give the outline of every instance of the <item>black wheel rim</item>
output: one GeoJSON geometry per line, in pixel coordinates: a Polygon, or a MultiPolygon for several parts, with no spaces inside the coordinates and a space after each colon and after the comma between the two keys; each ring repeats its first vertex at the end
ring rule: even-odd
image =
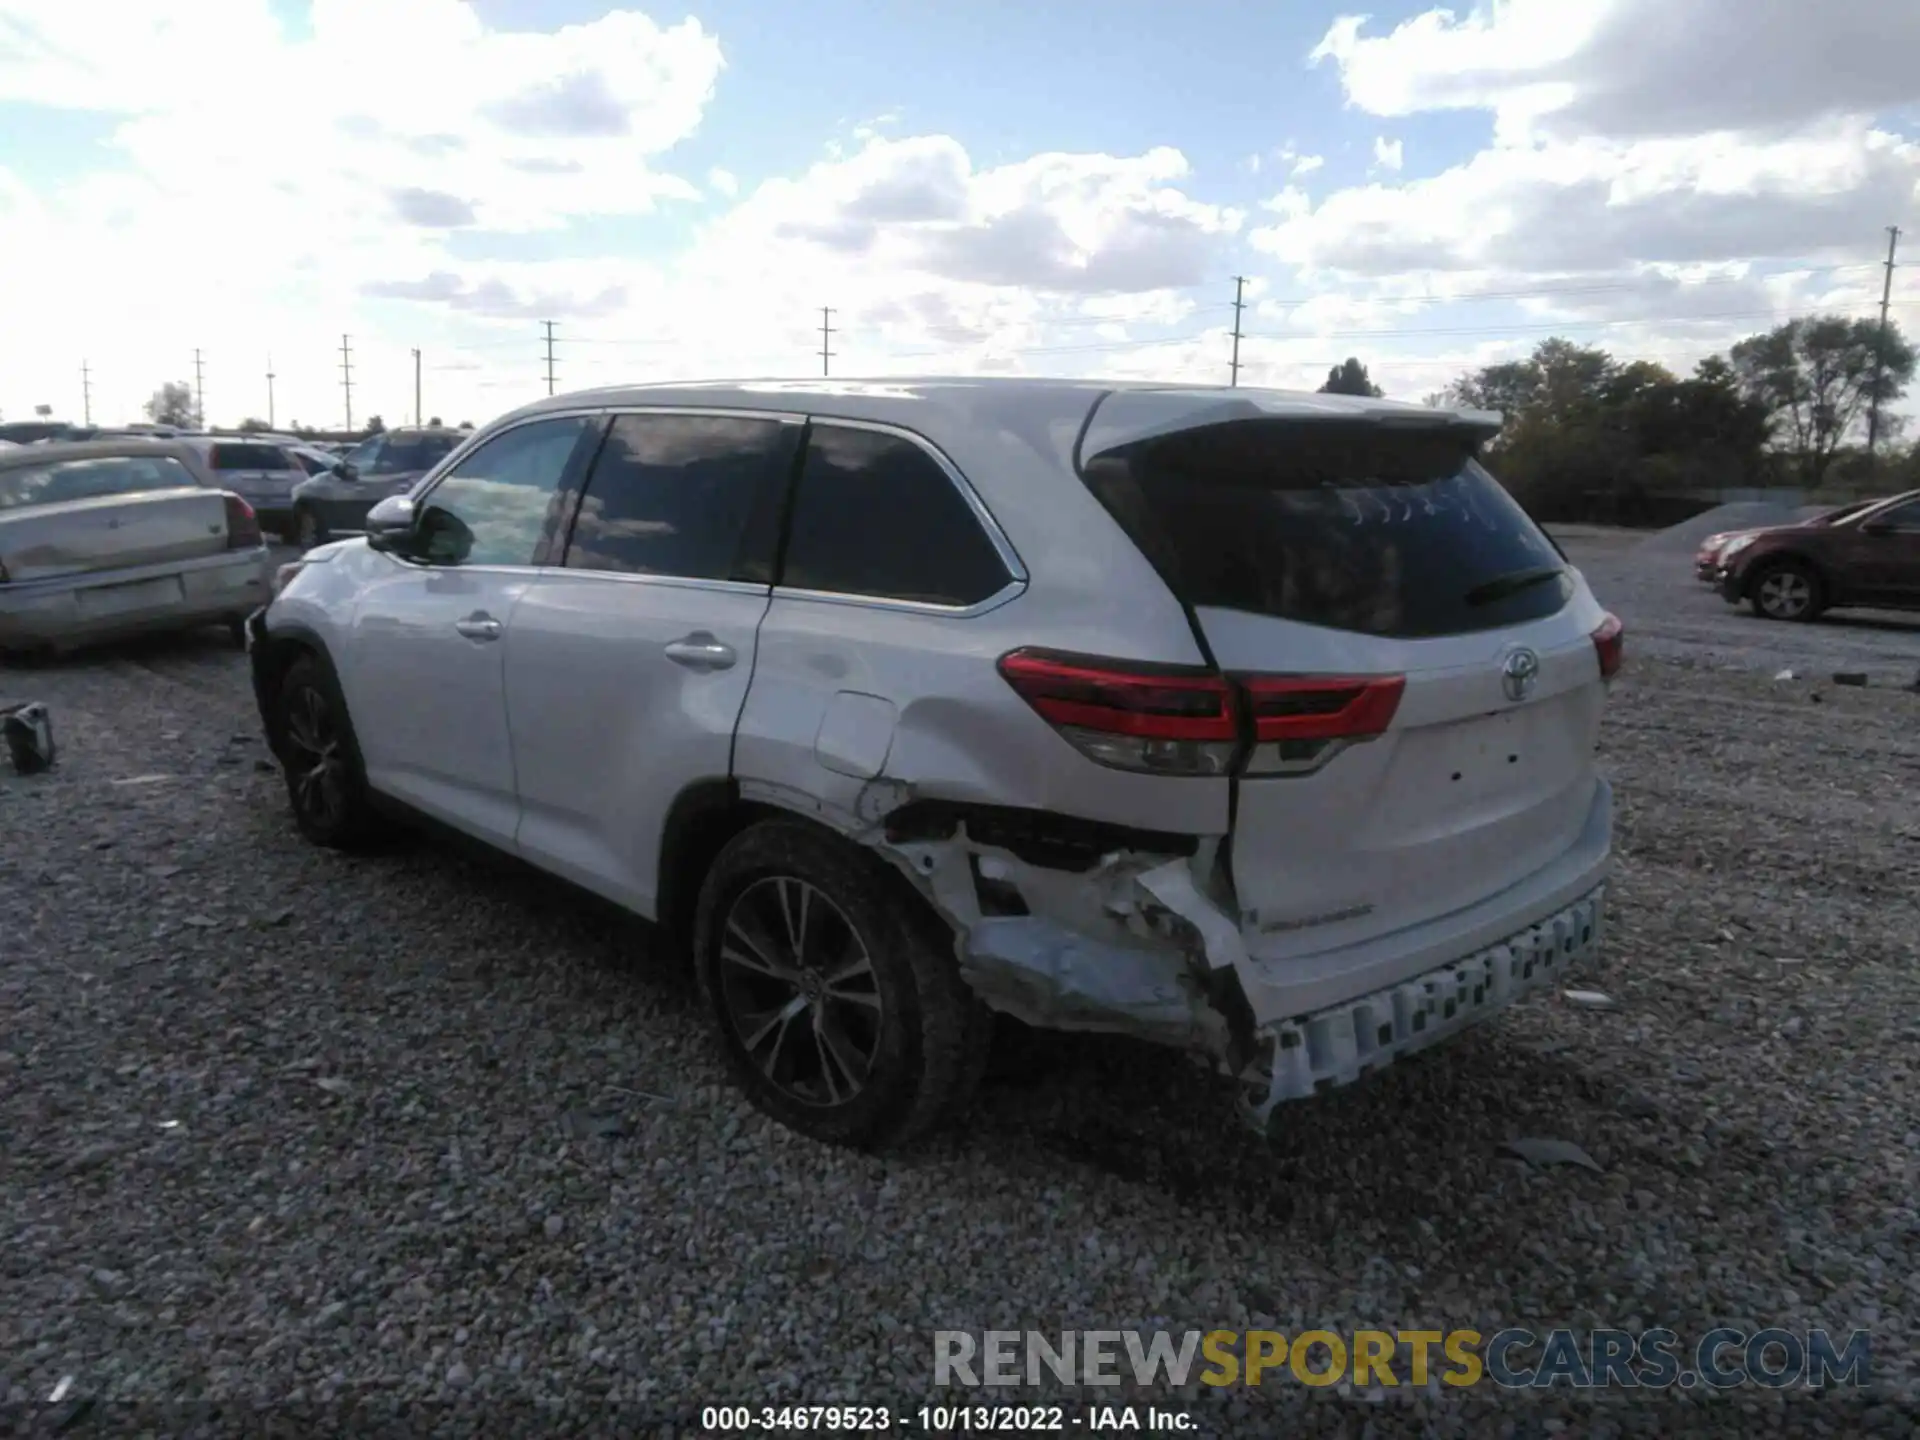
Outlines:
{"type": "Polygon", "coordinates": [[[831,1108],[852,1103],[867,1087],[880,1044],[884,1011],[868,948],[846,914],[814,885],[794,877],[774,876],[754,881],[736,896],[726,913],[719,940],[719,999],[734,1036],[763,1078],[783,1094],[810,1107],[831,1108]]]}
{"type": "Polygon", "coordinates": [[[286,769],[293,803],[302,817],[323,828],[337,823],[346,812],[345,759],[341,749],[339,732],[329,700],[311,685],[298,687],[289,694],[285,718],[286,769]]]}

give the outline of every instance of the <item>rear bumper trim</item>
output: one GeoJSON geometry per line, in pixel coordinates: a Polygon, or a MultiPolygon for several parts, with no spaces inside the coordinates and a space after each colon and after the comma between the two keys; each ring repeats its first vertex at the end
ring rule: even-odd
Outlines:
{"type": "Polygon", "coordinates": [[[1243,1077],[1245,1111],[1250,1122],[1263,1130],[1276,1106],[1349,1083],[1487,1019],[1522,995],[1545,987],[1593,956],[1601,945],[1606,887],[1603,883],[1563,908],[1492,945],[1399,984],[1262,1029],[1264,1055],[1243,1077]]]}

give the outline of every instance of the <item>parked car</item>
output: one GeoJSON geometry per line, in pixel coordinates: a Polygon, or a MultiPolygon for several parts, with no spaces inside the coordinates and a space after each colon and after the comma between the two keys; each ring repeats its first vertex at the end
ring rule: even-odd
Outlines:
{"type": "Polygon", "coordinates": [[[1774,620],[1811,621],[1834,607],[1862,607],[1895,610],[1920,610],[1920,489],[1865,505],[1828,523],[1808,522],[1765,528],[1733,539],[1722,551],[1721,595],[1731,603],[1748,602],[1757,615],[1774,620]]]}
{"type": "Polygon", "coordinates": [[[979,1073],[995,1011],[1044,1028],[1123,1032],[1202,1054],[1240,1081],[1250,1118],[1365,1074],[1482,1018],[1592,956],[1600,940],[1613,800],[1593,758],[1607,684],[1622,662],[1621,625],[1474,457],[1499,417],[1354,397],[1065,381],[973,379],[643,387],[548,399],[493,423],[406,496],[375,506],[365,538],[322,546],[276,573],[277,598],[249,624],[252,683],[298,828],[318,845],[355,847],[394,813],[432,819],[624,906],[689,950],[721,1048],[754,1103],[808,1136],[872,1148],[901,1143],[958,1113],[979,1073]]]}
{"type": "Polygon", "coordinates": [[[308,478],[308,472],[285,445],[270,441],[203,435],[181,435],[176,442],[190,446],[203,455],[219,483],[248,501],[265,530],[290,540],[293,523],[293,493],[296,486],[308,478]]]}
{"type": "Polygon", "coordinates": [[[132,440],[12,448],[0,454],[0,650],[58,651],[138,632],[225,623],[242,639],[244,617],[267,601],[272,568],[256,517],[243,498],[214,487],[197,454],[174,443],[132,440]]]}
{"type": "MultiPolygon", "coordinates": [[[[1734,541],[1755,535],[1767,527],[1750,527],[1745,529],[1714,533],[1703,540],[1697,550],[1695,560],[1696,578],[1718,589],[1723,575],[1723,559],[1727,546],[1734,541]]],[[[1809,526],[1827,526],[1854,514],[1879,501],[1861,500],[1828,509],[1792,523],[1809,526]]]]}
{"type": "Polygon", "coordinates": [[[342,456],[329,450],[305,444],[288,446],[288,452],[309,476],[338,469],[342,456]]]}
{"type": "Polygon", "coordinates": [[[467,438],[466,433],[452,429],[407,427],[374,435],[351,450],[339,464],[299,485],[293,495],[292,541],[303,549],[364,530],[368,510],[382,499],[407,493],[416,482],[467,438]]]}

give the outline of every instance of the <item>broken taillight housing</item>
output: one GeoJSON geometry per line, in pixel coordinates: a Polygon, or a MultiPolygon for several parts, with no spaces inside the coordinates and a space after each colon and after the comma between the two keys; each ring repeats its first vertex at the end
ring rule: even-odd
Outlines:
{"type": "Polygon", "coordinates": [[[1241,744],[1228,682],[1209,668],[1112,661],[1027,649],[1010,653],[999,661],[999,670],[1020,696],[1088,759],[1113,768],[1151,774],[1221,776],[1229,774],[1241,744]]]}
{"type": "Polygon", "coordinates": [[[1388,729],[1397,711],[1406,685],[1402,676],[1253,676],[1242,680],[1254,733],[1254,743],[1245,768],[1249,775],[1297,774],[1319,768],[1345,745],[1377,737],[1388,729]]]}
{"type": "Polygon", "coordinates": [[[1343,746],[1383,734],[1396,713],[1405,684],[1403,676],[1245,676],[1229,680],[1209,668],[1137,663],[1022,649],[1001,658],[1000,672],[1033,708],[1089,759],[1113,768],[1151,774],[1221,776],[1232,774],[1244,754],[1247,775],[1298,774],[1318,768],[1343,746]]]}
{"type": "Polygon", "coordinates": [[[226,492],[223,496],[225,508],[229,549],[255,548],[262,543],[263,537],[256,513],[250,504],[238,495],[226,492]]]}
{"type": "Polygon", "coordinates": [[[1617,616],[1607,613],[1600,625],[1591,633],[1598,660],[1601,679],[1609,682],[1620,670],[1624,657],[1624,626],[1617,616]]]}

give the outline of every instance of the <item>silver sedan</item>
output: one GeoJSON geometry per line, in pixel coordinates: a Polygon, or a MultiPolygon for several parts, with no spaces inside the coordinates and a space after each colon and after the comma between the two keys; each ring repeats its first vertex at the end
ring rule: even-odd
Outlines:
{"type": "Polygon", "coordinates": [[[269,598],[272,562],[255,513],[242,498],[214,487],[194,451],[168,442],[125,440],[32,446],[0,451],[0,651],[59,651],[135,633],[225,624],[241,638],[245,617],[269,598]]]}

